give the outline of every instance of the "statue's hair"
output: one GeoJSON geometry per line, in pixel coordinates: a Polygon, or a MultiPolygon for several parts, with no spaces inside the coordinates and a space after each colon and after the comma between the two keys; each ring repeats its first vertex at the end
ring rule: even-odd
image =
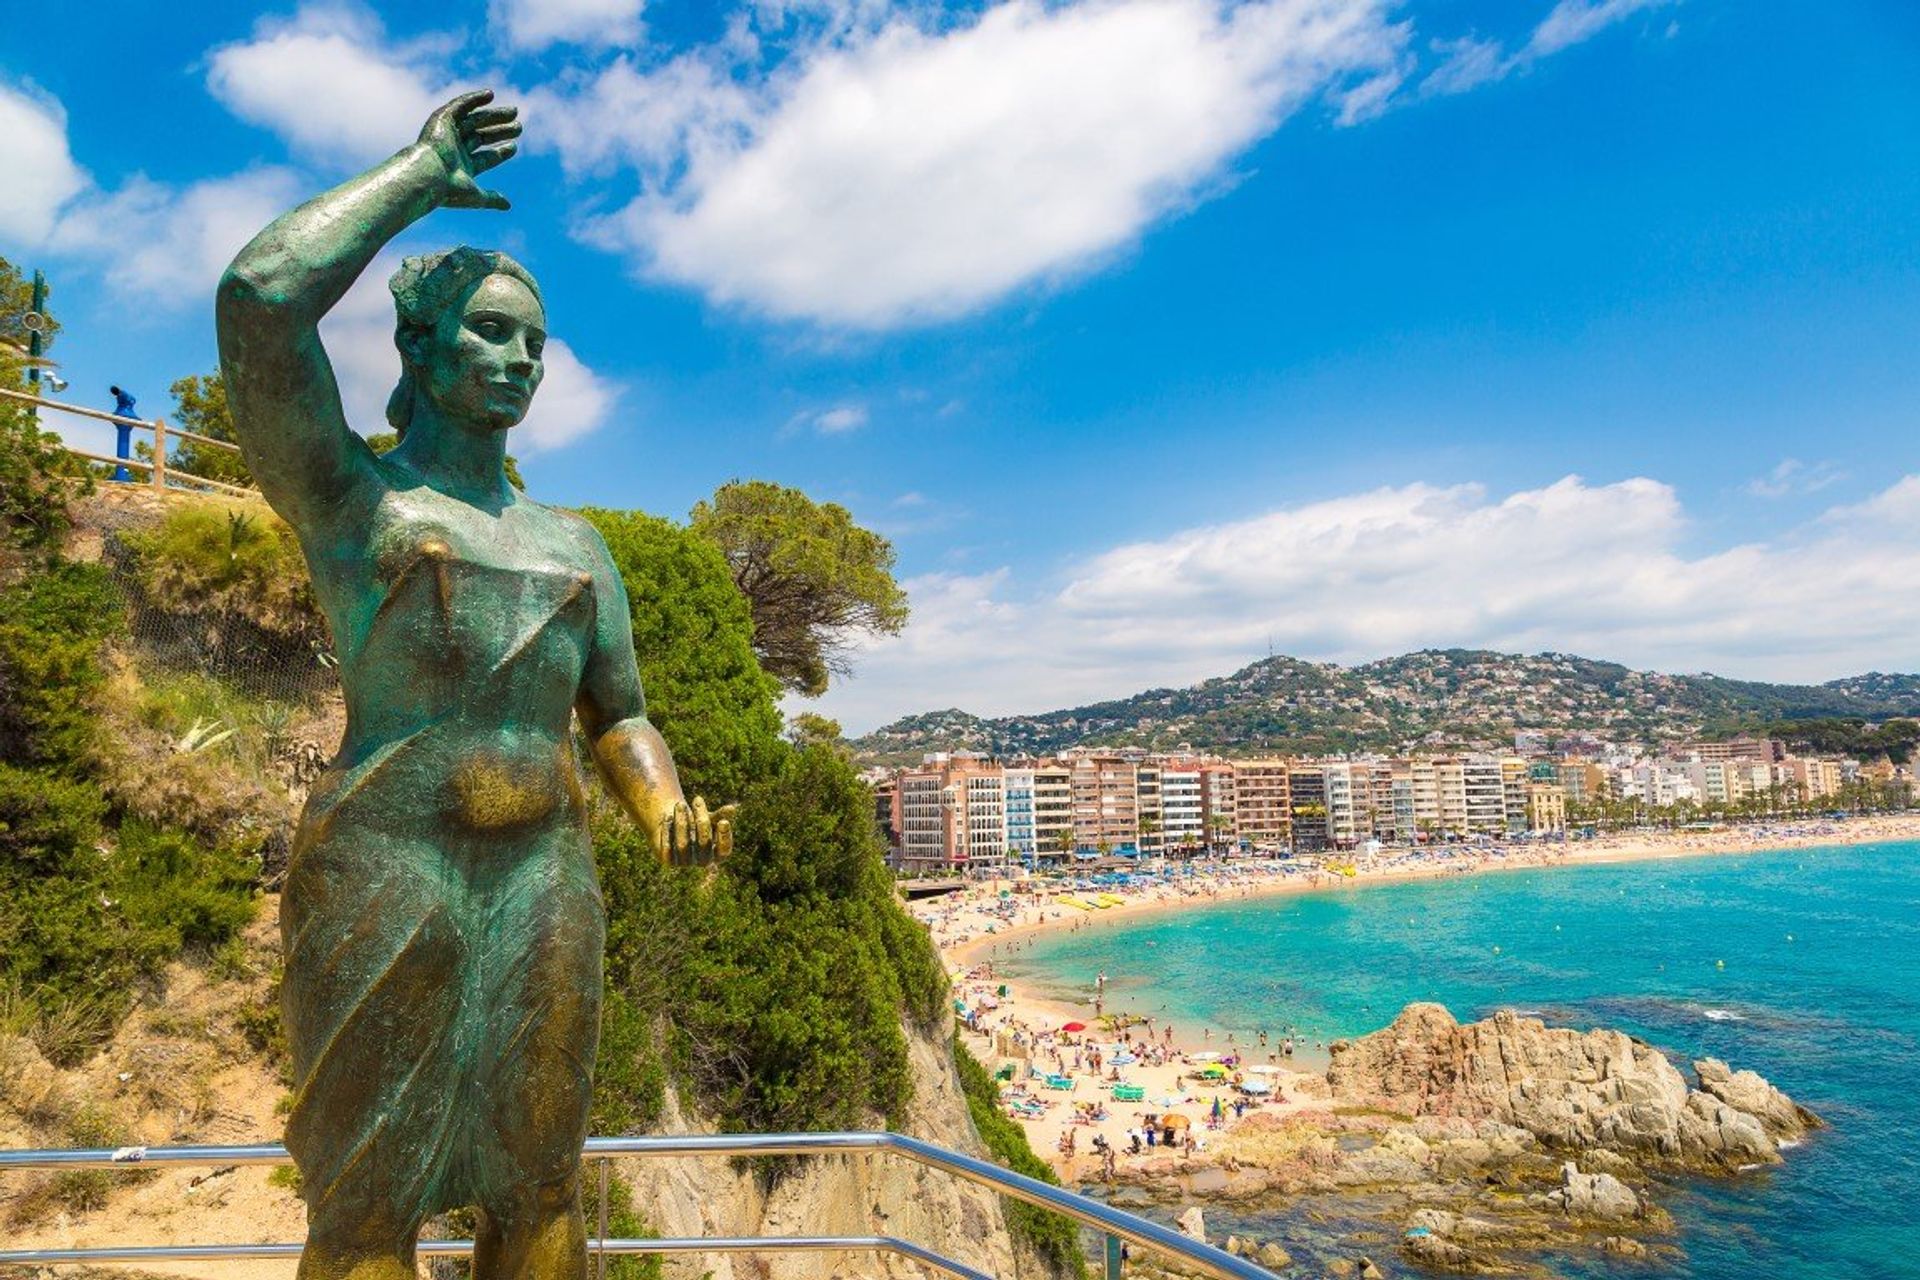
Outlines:
{"type": "Polygon", "coordinates": [[[396,307],[396,344],[401,346],[403,361],[402,375],[387,404],[386,419],[403,438],[411,419],[416,386],[413,371],[406,363],[403,337],[410,332],[430,331],[449,308],[465,297],[470,289],[491,274],[507,275],[525,284],[537,301],[542,300],[538,284],[528,270],[504,252],[463,247],[406,258],[388,282],[396,307]]]}

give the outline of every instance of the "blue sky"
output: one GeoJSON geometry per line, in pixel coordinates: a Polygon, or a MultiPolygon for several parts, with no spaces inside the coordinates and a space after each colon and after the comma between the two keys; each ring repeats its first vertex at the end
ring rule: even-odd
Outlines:
{"type": "MultiPolygon", "coordinates": [[[[722,8],[673,0],[477,0],[473,4],[53,5],[35,11],[41,35],[0,50],[0,253],[54,277],[68,398],[106,407],[115,380],[160,412],[173,377],[214,367],[209,297],[220,266],[270,215],[406,143],[445,89],[487,83],[526,105],[527,153],[492,175],[511,213],[440,212],[403,239],[407,249],[465,242],[509,248],[540,277],[560,349],[518,448],[535,496],[679,515],[729,477],[770,478],[840,502],[894,539],[917,613],[905,637],[873,646],[822,706],[857,730],[921,708],[1030,711],[1225,673],[1269,650],[1349,662],[1433,644],[1564,650],[1665,669],[1806,680],[1920,664],[1920,9],[1908,4],[1621,0],[1155,0],[891,6],[866,0],[722,8]]],[[[326,330],[351,408],[371,430],[396,365],[381,261],[326,330]]]]}

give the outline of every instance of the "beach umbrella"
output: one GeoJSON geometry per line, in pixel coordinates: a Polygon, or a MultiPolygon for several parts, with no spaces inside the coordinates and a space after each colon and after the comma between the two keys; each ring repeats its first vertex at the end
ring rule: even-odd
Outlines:
{"type": "Polygon", "coordinates": [[[1086,1024],[1078,1021],[1072,1021],[1063,1025],[1061,1029],[1064,1032],[1081,1032],[1087,1029],[1086,1024]]]}
{"type": "Polygon", "coordinates": [[[1178,1113],[1171,1113],[1161,1117],[1160,1123],[1162,1128],[1169,1130],[1190,1128],[1190,1122],[1188,1118],[1178,1113]]]}
{"type": "Polygon", "coordinates": [[[1242,1092],[1249,1095],[1263,1095],[1272,1093],[1275,1087],[1272,1082],[1264,1079],[1250,1079],[1243,1082],[1239,1087],[1242,1092]]]}

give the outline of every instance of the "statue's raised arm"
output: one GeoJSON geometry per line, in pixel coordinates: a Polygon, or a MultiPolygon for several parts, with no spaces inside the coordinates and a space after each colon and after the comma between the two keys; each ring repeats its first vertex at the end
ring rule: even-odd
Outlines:
{"type": "Polygon", "coordinates": [[[298,529],[308,530],[351,501],[355,490],[374,478],[369,452],[347,426],[332,368],[318,335],[318,321],[340,300],[376,254],[405,228],[438,207],[507,209],[505,197],[479,186],[477,177],[513,156],[520,131],[516,108],[491,105],[491,90],[462,94],[431,114],[416,141],[379,165],[281,216],[252,240],[228,267],[217,292],[216,317],[221,366],[243,455],[269,502],[298,529]]]}

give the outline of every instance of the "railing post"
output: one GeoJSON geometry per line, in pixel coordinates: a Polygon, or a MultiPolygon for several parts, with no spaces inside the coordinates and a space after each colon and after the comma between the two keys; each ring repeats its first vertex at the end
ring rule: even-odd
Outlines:
{"type": "Polygon", "coordinates": [[[608,1202],[609,1180],[609,1160],[605,1157],[598,1159],[598,1196],[596,1262],[596,1280],[605,1280],[606,1270],[606,1245],[609,1215],[608,1202]]]}
{"type": "Polygon", "coordinates": [[[1104,1280],[1122,1280],[1123,1243],[1119,1236],[1108,1234],[1104,1237],[1104,1280]]]}
{"type": "Polygon", "coordinates": [[[153,463],[151,474],[153,488],[164,491],[166,484],[165,476],[166,460],[166,425],[164,419],[155,419],[153,425],[154,432],[153,463]]]}

